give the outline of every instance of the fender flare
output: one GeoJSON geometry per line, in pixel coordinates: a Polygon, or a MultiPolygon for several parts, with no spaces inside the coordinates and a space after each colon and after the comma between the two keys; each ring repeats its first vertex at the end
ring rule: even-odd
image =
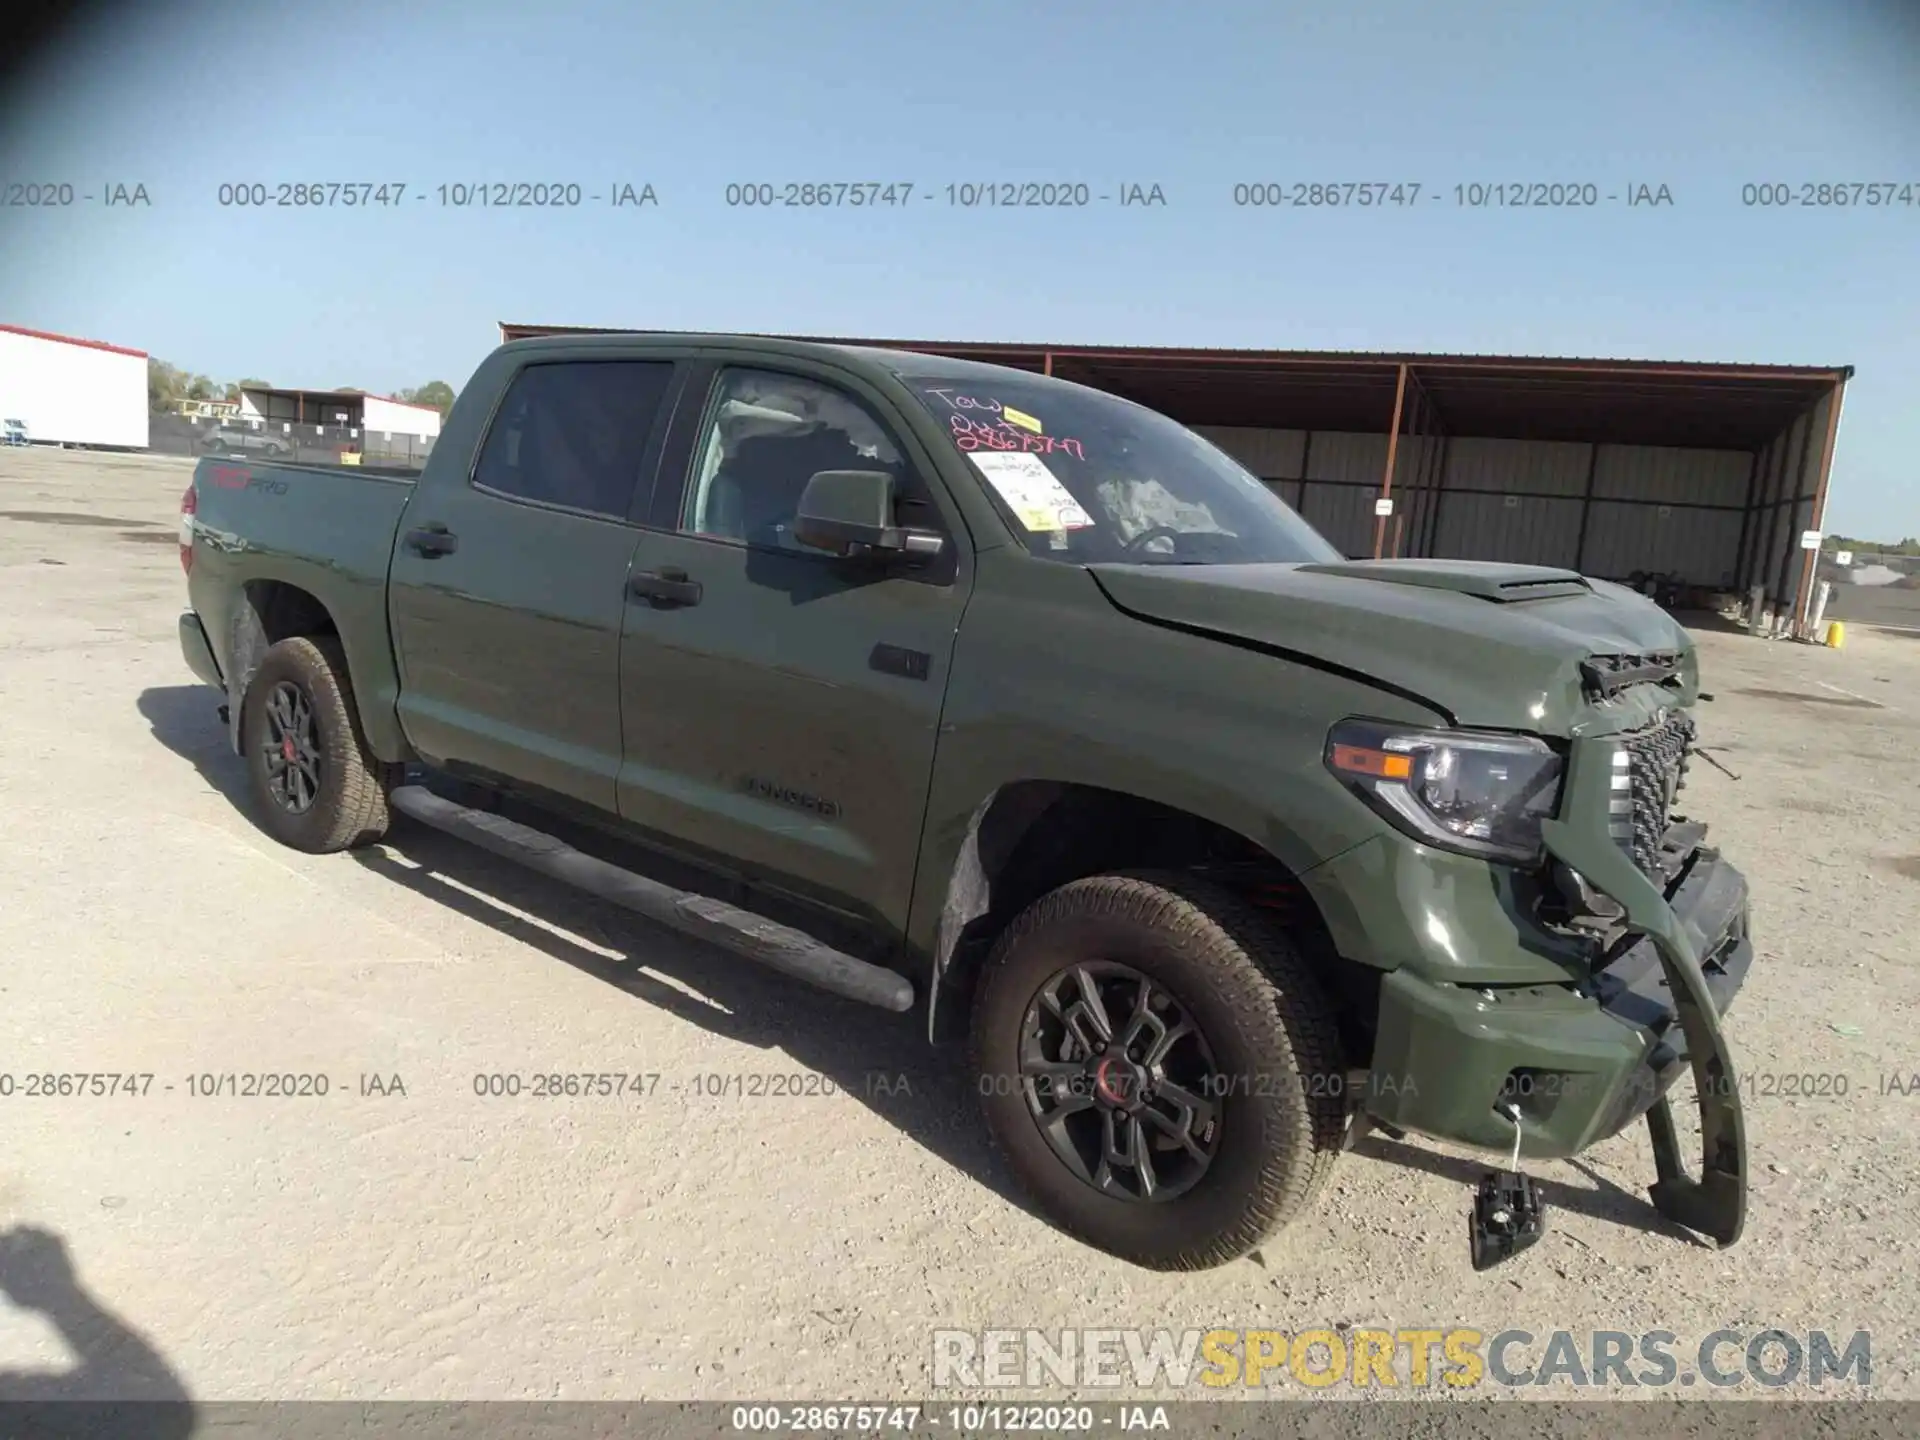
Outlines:
{"type": "Polygon", "coordinates": [[[252,680],[270,646],[264,626],[253,603],[243,595],[242,602],[234,607],[229,630],[226,667],[228,727],[229,744],[234,754],[241,754],[243,746],[242,727],[245,699],[252,680]]]}
{"type": "MultiPolygon", "coordinates": [[[[977,938],[968,932],[994,911],[993,876],[1011,859],[1032,828],[1067,791],[1098,788],[1072,781],[1029,778],[997,784],[970,812],[965,831],[946,873],[927,971],[927,1034],[930,1044],[942,1039],[942,996],[951,988],[965,948],[977,938]]],[[[1298,875],[1307,868],[1247,834],[1244,828],[1209,814],[1172,805],[1148,796],[1112,791],[1115,796],[1163,807],[1235,835],[1251,849],[1298,875]]],[[[1303,854],[1304,843],[1289,835],[1303,854]]]]}

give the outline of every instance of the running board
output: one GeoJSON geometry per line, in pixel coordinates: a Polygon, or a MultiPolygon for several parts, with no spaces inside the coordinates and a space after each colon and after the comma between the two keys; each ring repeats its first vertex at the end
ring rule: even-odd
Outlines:
{"type": "Polygon", "coordinates": [[[632,910],[674,930],[721,947],[830,992],[900,1014],[912,1009],[913,987],[905,977],[829,947],[800,931],[723,902],[671,887],[585,854],[552,836],[492,813],[459,805],[417,784],[397,787],[388,798],[393,810],[565,883],[632,910]]]}

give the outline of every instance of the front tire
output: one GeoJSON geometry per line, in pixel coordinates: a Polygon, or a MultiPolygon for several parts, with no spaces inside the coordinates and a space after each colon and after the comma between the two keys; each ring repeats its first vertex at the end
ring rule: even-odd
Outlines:
{"type": "Polygon", "coordinates": [[[1313,1203],[1342,1145],[1344,1066],[1332,1007],[1293,944],[1265,914],[1221,887],[1180,874],[1101,875],[1073,882],[1035,901],[1001,936],[980,980],[973,1019],[974,1069],[990,1129],[1003,1155],[1039,1208],[1059,1228],[1106,1252],[1157,1271],[1211,1268],[1243,1256],[1313,1203]]]}
{"type": "Polygon", "coordinates": [[[397,768],[373,757],[361,733],[344,655],[335,637],[292,637],[274,644],[266,653],[247,691],[241,733],[252,794],[263,828],[285,846],[321,855],[372,843],[383,837],[392,821],[386,798],[397,768]]]}

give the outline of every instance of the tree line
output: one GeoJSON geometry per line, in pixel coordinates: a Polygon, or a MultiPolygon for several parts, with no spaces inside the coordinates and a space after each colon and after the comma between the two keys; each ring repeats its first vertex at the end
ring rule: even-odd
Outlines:
{"type": "Polygon", "coordinates": [[[1826,537],[1823,548],[1830,551],[1845,550],[1867,553],[1890,554],[1905,556],[1920,556],[1920,538],[1906,537],[1895,544],[1831,534],[1826,537]]]}
{"type": "MultiPolygon", "coordinates": [[[[238,403],[242,388],[273,388],[267,380],[249,379],[223,382],[150,358],[148,366],[148,386],[150,410],[155,413],[168,413],[177,409],[179,402],[191,400],[238,403]]],[[[430,407],[445,415],[455,399],[455,391],[446,381],[434,380],[419,386],[398,391],[390,398],[406,403],[430,407]]],[[[335,390],[362,394],[378,394],[357,386],[338,386],[335,390]]]]}

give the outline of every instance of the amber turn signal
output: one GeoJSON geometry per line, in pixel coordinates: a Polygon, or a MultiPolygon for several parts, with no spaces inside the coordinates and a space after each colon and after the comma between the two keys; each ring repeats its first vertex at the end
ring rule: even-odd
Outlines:
{"type": "Polygon", "coordinates": [[[1378,749],[1336,743],[1331,747],[1330,762],[1334,769],[1348,773],[1376,778],[1404,780],[1410,778],[1412,771],[1412,758],[1405,754],[1378,749]]]}

